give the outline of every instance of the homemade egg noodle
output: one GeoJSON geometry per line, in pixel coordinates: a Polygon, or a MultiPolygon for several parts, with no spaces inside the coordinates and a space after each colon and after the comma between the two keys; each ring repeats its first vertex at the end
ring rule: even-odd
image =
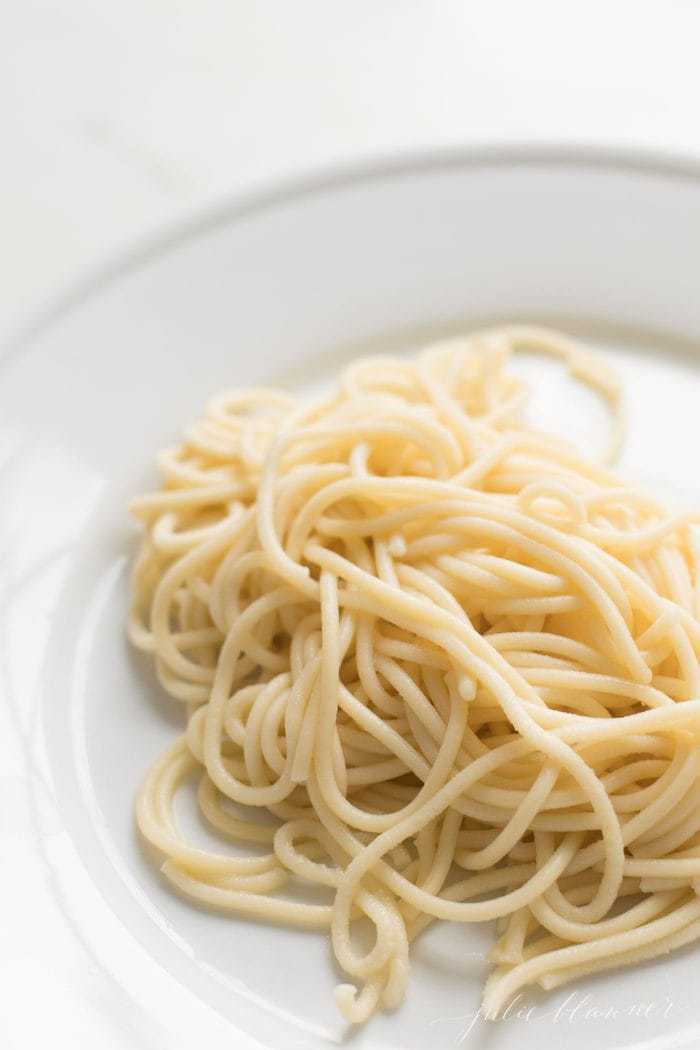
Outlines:
{"type": "Polygon", "coordinates": [[[131,504],[146,533],[134,570],[130,640],[153,657],[162,687],[185,706],[187,728],[150,769],[138,797],[137,816],[142,835],[165,857],[162,872],[186,896],[220,909],[281,924],[329,930],[337,962],[348,978],[334,993],[343,1016],[355,1024],[400,1003],[408,987],[410,943],[436,918],[465,924],[498,919],[483,1005],[491,1018],[526,984],[550,989],[587,974],[652,958],[700,937],[700,542],[693,515],[671,515],[650,497],[556,439],[522,423],[525,390],[507,366],[517,349],[554,354],[605,398],[613,411],[612,455],[619,442],[619,388],[606,366],[568,337],[537,328],[511,326],[441,343],[410,360],[379,357],[354,363],[327,397],[310,406],[266,388],[227,392],[215,398],[180,446],[159,456],[163,488],[131,504]],[[173,809],[178,786],[196,776],[201,814],[223,841],[212,853],[184,837],[173,809]],[[284,890],[302,882],[321,887],[318,903],[304,903],[284,890]],[[225,839],[252,846],[246,856],[226,850],[225,839]]]}

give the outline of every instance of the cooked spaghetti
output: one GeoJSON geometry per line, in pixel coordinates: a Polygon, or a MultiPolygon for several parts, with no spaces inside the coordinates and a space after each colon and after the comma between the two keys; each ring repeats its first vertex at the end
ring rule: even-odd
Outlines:
{"type": "Polygon", "coordinates": [[[608,470],[521,421],[526,389],[508,370],[509,356],[520,349],[557,355],[611,404],[614,423],[610,453],[619,445],[619,388],[613,375],[583,347],[560,334],[528,327],[506,327],[437,345],[413,360],[380,357],[353,364],[326,398],[308,407],[272,390],[255,389],[219,395],[178,447],[159,456],[164,487],[131,505],[146,531],[134,572],[130,638],[152,656],[162,687],[185,706],[188,726],[149,771],[137,800],[141,833],[166,857],[161,871],[182,893],[213,907],[278,923],[330,931],[335,957],[349,980],[336,989],[337,1005],[350,1022],[363,1022],[377,1007],[395,1007],[406,993],[410,943],[436,918],[462,923],[499,920],[483,1011],[493,1018],[525,984],[550,988],[587,974],[651,958],[700,937],[700,666],[700,547],[692,515],[672,514],[608,470]],[[179,785],[196,775],[201,816],[223,839],[250,845],[249,855],[201,848],[181,833],[172,804],[179,785]],[[326,903],[302,903],[283,891],[297,880],[324,888],[326,903]],[[371,949],[360,948],[360,923],[374,930],[371,949]]]}

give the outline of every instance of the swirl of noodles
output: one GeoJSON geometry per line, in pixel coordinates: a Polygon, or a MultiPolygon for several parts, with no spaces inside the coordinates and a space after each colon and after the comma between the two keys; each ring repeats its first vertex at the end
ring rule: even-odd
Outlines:
{"type": "Polygon", "coordinates": [[[138,797],[137,820],[142,833],[165,858],[163,873],[180,891],[210,906],[270,921],[329,931],[336,959],[350,980],[336,989],[336,1003],[349,1022],[362,1023],[378,1008],[400,1004],[409,979],[409,944],[435,919],[467,923],[497,919],[499,928],[483,1005],[491,1018],[527,983],[551,988],[594,972],[652,957],[700,937],[700,665],[700,543],[693,513],[671,514],[609,470],[522,423],[525,389],[507,367],[518,350],[555,355],[611,405],[614,419],[609,454],[616,452],[621,434],[619,383],[603,363],[569,337],[537,328],[511,325],[433,346],[414,360],[379,358],[353,363],[330,394],[309,407],[265,388],[220,394],[178,447],[159,455],[163,487],[131,504],[146,533],[134,566],[129,638],[152,657],[162,686],[186,707],[187,729],[151,767],[138,797]],[[200,815],[223,842],[216,852],[188,840],[179,829],[173,802],[178,789],[196,774],[200,815]],[[291,879],[317,887],[319,903],[297,901],[282,894],[291,879]],[[360,919],[374,927],[374,942],[361,949],[354,931],[360,919]],[[249,845],[247,855],[226,848],[226,842],[249,845]]]}

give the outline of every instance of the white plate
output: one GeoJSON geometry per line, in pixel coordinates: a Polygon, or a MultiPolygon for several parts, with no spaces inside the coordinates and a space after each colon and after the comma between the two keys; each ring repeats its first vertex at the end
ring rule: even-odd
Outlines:
{"type": "MultiPolygon", "coordinates": [[[[323,936],[276,929],[201,911],[166,890],[139,846],[132,824],[133,793],[149,761],[180,724],[180,711],[160,696],[148,667],[128,652],[124,639],[125,573],[135,534],[124,511],[128,497],[153,481],[153,455],[195,417],[207,396],[223,385],[267,382],[314,386],[360,349],[414,345],[435,335],[495,319],[551,321],[582,332],[611,351],[629,385],[630,431],[625,468],[672,496],[700,502],[696,451],[700,434],[700,295],[700,173],[672,162],[591,152],[499,152],[424,159],[328,177],[230,207],[120,264],[44,318],[3,360],[0,396],[3,705],[0,709],[0,1030],[2,1047],[113,1048],[323,1047],[344,1040],[330,991],[337,980],[323,936]]],[[[399,1012],[378,1016],[350,1040],[354,1048],[534,1047],[557,1037],[578,1048],[692,1046],[700,1039],[700,1005],[696,990],[700,948],[623,973],[604,976],[548,997],[527,997],[505,1021],[488,1026],[476,1014],[490,929],[442,926],[429,932],[417,949],[408,999],[399,1012]]],[[[584,397],[574,418],[562,412],[561,375],[538,365],[546,379],[539,407],[550,419],[595,444],[603,421],[584,397]]]]}

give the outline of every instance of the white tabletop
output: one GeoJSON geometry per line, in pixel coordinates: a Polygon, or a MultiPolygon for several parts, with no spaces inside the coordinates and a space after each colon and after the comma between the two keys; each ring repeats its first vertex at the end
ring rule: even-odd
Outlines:
{"type": "Polygon", "coordinates": [[[48,300],[134,241],[247,187],[343,160],[453,144],[525,141],[626,144],[700,155],[699,86],[700,5],[694,0],[593,0],[576,6],[555,0],[355,0],[351,5],[324,0],[122,0],[118,5],[82,0],[57,5],[46,0],[6,0],[0,44],[0,125],[3,129],[0,207],[0,335],[12,329],[48,300]]]}

